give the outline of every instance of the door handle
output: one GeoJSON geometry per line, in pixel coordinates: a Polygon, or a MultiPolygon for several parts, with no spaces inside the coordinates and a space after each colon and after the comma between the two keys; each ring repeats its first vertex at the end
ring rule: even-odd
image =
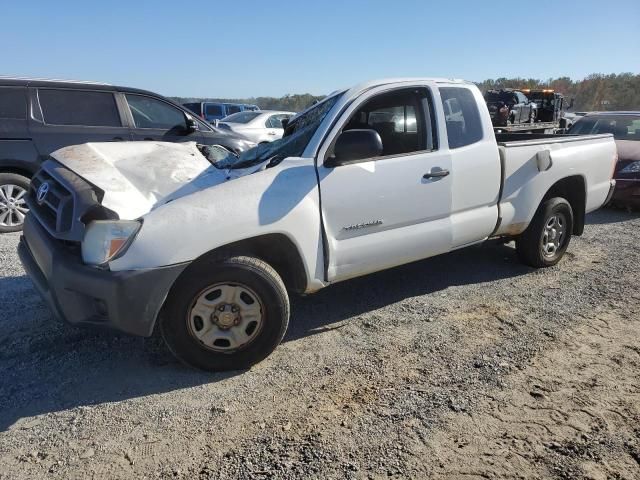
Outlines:
{"type": "Polygon", "coordinates": [[[121,137],[113,137],[113,139],[111,140],[116,141],[121,141],[125,140],[121,137]]]}
{"type": "Polygon", "coordinates": [[[433,171],[424,174],[422,178],[425,179],[440,178],[448,176],[450,174],[449,170],[444,169],[441,169],[433,171]]]}

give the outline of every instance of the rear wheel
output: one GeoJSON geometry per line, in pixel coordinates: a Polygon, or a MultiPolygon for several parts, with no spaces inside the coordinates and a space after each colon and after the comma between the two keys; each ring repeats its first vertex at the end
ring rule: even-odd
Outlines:
{"type": "Polygon", "coordinates": [[[520,236],[516,242],[517,253],[522,262],[533,267],[542,268],[555,265],[561,260],[569,245],[573,228],[573,213],[570,205],[565,199],[557,197],[547,200],[540,206],[528,228],[520,236]]]}
{"type": "Polygon", "coordinates": [[[15,232],[21,230],[23,225],[25,216],[28,211],[26,203],[26,197],[30,183],[29,179],[21,175],[12,173],[0,173],[0,233],[15,232]]]}
{"type": "Polygon", "coordinates": [[[267,357],[281,341],[287,329],[289,317],[289,300],[284,284],[274,269],[261,260],[250,257],[235,257],[215,262],[205,262],[186,271],[173,288],[165,305],[160,321],[161,333],[169,348],[175,356],[188,365],[205,370],[214,371],[245,369],[267,357]]]}

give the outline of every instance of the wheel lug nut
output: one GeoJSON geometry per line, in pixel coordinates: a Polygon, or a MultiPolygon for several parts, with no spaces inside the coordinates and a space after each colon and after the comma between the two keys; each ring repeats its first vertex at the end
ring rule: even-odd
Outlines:
{"type": "Polygon", "coordinates": [[[226,306],[225,305],[221,305],[218,309],[220,311],[225,311],[226,306]]]}

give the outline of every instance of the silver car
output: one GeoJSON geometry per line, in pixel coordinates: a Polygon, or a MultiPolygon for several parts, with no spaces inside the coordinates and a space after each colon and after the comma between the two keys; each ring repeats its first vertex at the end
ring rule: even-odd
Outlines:
{"type": "Polygon", "coordinates": [[[292,112],[263,110],[259,111],[246,111],[235,113],[226,117],[219,121],[218,128],[227,129],[239,134],[256,143],[267,143],[281,138],[284,132],[282,121],[290,118],[295,114],[292,112]]]}

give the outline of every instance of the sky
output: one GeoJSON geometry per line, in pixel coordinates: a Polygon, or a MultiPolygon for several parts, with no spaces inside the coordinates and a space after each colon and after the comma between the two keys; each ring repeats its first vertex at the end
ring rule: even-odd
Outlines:
{"type": "Polygon", "coordinates": [[[580,79],[591,73],[640,73],[640,0],[483,1],[373,0],[280,0],[99,1],[0,0],[0,75],[90,80],[146,89],[168,96],[238,98],[302,93],[323,94],[363,81],[385,77],[426,76],[461,78],[474,81],[502,77],[548,78],[562,76],[580,79]]]}

